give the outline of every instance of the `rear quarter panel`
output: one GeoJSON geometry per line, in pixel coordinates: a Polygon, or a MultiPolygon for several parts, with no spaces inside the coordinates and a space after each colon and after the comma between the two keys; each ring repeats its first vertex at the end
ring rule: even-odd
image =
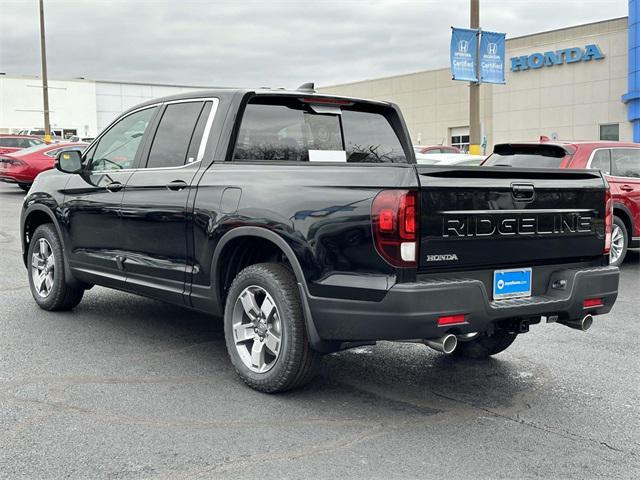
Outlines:
{"type": "Polygon", "coordinates": [[[221,237],[232,229],[243,226],[259,227],[277,233],[293,250],[301,267],[310,292],[315,295],[349,297],[349,289],[387,290],[393,282],[396,272],[376,253],[372,238],[370,214],[372,200],[380,190],[387,187],[408,188],[418,186],[413,165],[281,164],[222,162],[213,164],[200,179],[195,203],[194,218],[195,271],[193,285],[207,286],[212,273],[211,259],[221,237]],[[228,187],[240,190],[237,207],[222,199],[223,193],[228,187]]]}

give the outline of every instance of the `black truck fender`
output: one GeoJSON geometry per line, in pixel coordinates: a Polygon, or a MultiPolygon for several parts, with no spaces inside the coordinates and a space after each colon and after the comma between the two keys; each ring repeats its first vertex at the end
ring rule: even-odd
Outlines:
{"type": "MultiPolygon", "coordinates": [[[[221,266],[220,257],[226,244],[240,237],[258,237],[272,242],[281,250],[293,270],[299,290],[308,338],[313,349],[321,353],[327,353],[339,350],[339,342],[322,340],[319,335],[312,315],[308,300],[308,290],[302,268],[295,253],[289,244],[280,236],[269,229],[253,226],[243,226],[234,228],[223,235],[216,247],[212,261],[213,266],[212,271],[215,278],[219,278],[221,266]]],[[[223,311],[224,307],[219,288],[215,288],[213,293],[216,297],[216,302],[223,311]]]]}

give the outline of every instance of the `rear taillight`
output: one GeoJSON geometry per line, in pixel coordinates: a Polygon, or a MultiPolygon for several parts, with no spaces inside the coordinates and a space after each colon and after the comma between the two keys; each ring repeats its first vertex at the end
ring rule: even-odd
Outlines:
{"type": "Polygon", "coordinates": [[[379,254],[390,264],[397,267],[415,267],[417,255],[417,241],[418,219],[417,196],[416,191],[400,190],[383,190],[375,198],[372,204],[372,225],[375,247],[379,254]]]}
{"type": "Polygon", "coordinates": [[[8,157],[1,157],[0,159],[0,163],[4,163],[5,165],[18,166],[23,166],[27,164],[21,160],[8,157]]]}
{"type": "Polygon", "coordinates": [[[605,237],[604,254],[608,254],[610,250],[611,246],[612,231],[613,225],[613,203],[611,193],[609,188],[607,185],[605,196],[605,237]]]}

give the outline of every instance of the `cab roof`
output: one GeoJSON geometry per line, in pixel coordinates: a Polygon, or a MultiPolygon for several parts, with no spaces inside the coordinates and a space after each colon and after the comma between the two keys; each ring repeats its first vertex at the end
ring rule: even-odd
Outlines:
{"type": "Polygon", "coordinates": [[[218,87],[213,89],[192,91],[153,99],[139,104],[122,113],[126,113],[147,106],[171,101],[213,97],[230,100],[237,95],[244,97],[245,95],[266,96],[292,96],[308,98],[318,97],[319,99],[324,98],[332,98],[355,102],[361,102],[382,105],[392,105],[389,102],[351,97],[318,92],[312,89],[301,88],[292,90],[281,88],[275,88],[263,87],[252,89],[218,87]]]}

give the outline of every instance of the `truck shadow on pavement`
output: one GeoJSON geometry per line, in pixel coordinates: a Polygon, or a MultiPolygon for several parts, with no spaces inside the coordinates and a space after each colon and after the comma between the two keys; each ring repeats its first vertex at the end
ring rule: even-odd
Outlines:
{"type": "MultiPolygon", "coordinates": [[[[344,410],[354,414],[362,408],[373,409],[383,416],[391,412],[422,416],[434,414],[455,404],[484,408],[505,408],[520,402],[515,399],[534,387],[534,374],[524,372],[518,360],[505,353],[494,359],[478,361],[455,359],[431,350],[424,345],[381,342],[375,346],[362,347],[324,356],[318,376],[311,384],[301,389],[268,397],[277,402],[300,403],[313,411],[324,402],[339,403],[344,410]]],[[[44,313],[51,328],[79,331],[79,337],[92,337],[91,346],[99,356],[102,349],[111,350],[110,345],[127,345],[127,349],[112,351],[105,365],[106,372],[115,368],[126,376],[132,364],[138,370],[152,370],[155,377],[176,378],[176,372],[199,383],[198,389],[208,389],[213,399],[219,391],[232,391],[234,396],[246,398],[266,397],[246,387],[236,375],[227,356],[222,320],[202,314],[152,300],[96,287],[86,293],[86,299],[71,313],[44,313]]],[[[182,385],[176,395],[185,395],[184,401],[189,403],[188,385],[182,385]]]]}

